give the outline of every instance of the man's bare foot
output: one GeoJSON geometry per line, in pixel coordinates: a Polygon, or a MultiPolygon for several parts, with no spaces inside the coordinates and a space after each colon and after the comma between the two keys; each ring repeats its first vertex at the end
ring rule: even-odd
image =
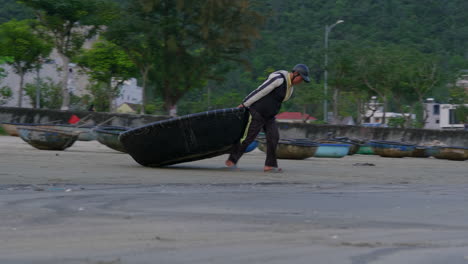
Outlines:
{"type": "Polygon", "coordinates": [[[280,168],[268,166],[264,166],[264,172],[273,173],[281,173],[284,171],[280,168]]]}
{"type": "Polygon", "coordinates": [[[226,166],[228,167],[232,167],[236,166],[236,164],[230,160],[226,160],[225,163],[226,166]]]}

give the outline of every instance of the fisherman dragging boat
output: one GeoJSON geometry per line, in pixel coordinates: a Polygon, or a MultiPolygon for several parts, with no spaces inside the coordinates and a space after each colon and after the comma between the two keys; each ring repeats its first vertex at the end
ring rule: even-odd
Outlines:
{"type": "Polygon", "coordinates": [[[304,82],[310,83],[309,70],[305,64],[297,64],[290,72],[283,70],[276,71],[270,74],[267,80],[256,89],[249,94],[238,107],[246,107],[250,114],[248,123],[244,134],[241,140],[233,146],[229,158],[224,162],[228,169],[236,169],[239,160],[248,146],[253,142],[261,130],[263,129],[265,133],[267,146],[267,154],[263,172],[281,173],[282,169],[278,167],[276,155],[276,149],[279,139],[279,131],[277,126],[275,117],[278,113],[283,102],[287,101],[291,96],[293,92],[293,86],[304,82]]]}

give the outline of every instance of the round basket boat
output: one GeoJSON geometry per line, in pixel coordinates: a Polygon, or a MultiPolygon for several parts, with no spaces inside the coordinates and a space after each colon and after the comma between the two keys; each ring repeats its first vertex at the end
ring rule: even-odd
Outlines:
{"type": "Polygon", "coordinates": [[[433,147],[423,146],[415,146],[415,148],[413,152],[411,157],[426,158],[431,156],[431,148],[433,147]]]}
{"type": "Polygon", "coordinates": [[[350,144],[334,143],[320,143],[320,145],[314,156],[314,157],[327,158],[341,158],[347,155],[348,155],[351,146],[350,144]]]}
{"type": "Polygon", "coordinates": [[[416,148],[417,147],[413,144],[409,144],[401,142],[389,141],[383,141],[371,140],[369,143],[371,146],[375,154],[379,155],[383,157],[401,158],[404,157],[412,157],[413,153],[416,148]]]}
{"type": "Polygon", "coordinates": [[[443,146],[436,146],[438,147],[433,147],[434,149],[432,156],[433,156],[438,159],[443,159],[461,161],[468,160],[468,148],[464,147],[443,146]]]}
{"type": "Polygon", "coordinates": [[[78,138],[79,134],[75,132],[71,132],[58,130],[41,128],[34,126],[18,126],[17,129],[20,137],[26,142],[32,146],[38,149],[43,150],[64,150],[69,147],[73,145],[78,138]]]}
{"type": "Polygon", "coordinates": [[[367,155],[375,155],[375,154],[372,148],[369,143],[359,144],[359,148],[356,154],[367,155]]]}
{"type": "MultiPolygon", "coordinates": [[[[278,143],[276,151],[276,155],[278,159],[289,159],[302,160],[308,158],[313,157],[318,148],[319,144],[310,140],[306,139],[280,139],[278,143]]],[[[266,140],[262,139],[258,139],[259,143],[258,147],[261,151],[266,152],[267,150],[266,140]]]]}
{"type": "Polygon", "coordinates": [[[96,137],[97,141],[106,146],[112,149],[122,152],[127,153],[123,145],[119,140],[118,138],[120,134],[128,130],[128,128],[126,127],[109,126],[105,126],[103,127],[96,127],[94,130],[95,135],[96,133],[96,137]]]}
{"type": "Polygon", "coordinates": [[[229,152],[234,144],[236,144],[242,137],[248,121],[248,111],[244,108],[228,108],[187,115],[164,120],[148,124],[137,128],[132,128],[120,134],[119,140],[123,145],[128,153],[140,164],[144,166],[157,167],[165,166],[185,162],[194,161],[217,156],[222,155],[229,152]]]}
{"type": "Polygon", "coordinates": [[[320,140],[316,141],[319,143],[330,144],[345,144],[349,145],[349,149],[347,155],[353,155],[357,153],[360,147],[360,144],[357,142],[347,138],[331,138],[333,139],[328,139],[320,140]]]}

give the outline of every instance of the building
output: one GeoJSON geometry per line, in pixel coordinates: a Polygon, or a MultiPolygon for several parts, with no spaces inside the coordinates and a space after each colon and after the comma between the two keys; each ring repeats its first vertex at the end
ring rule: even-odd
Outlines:
{"type": "MultiPolygon", "coordinates": [[[[461,120],[457,120],[455,113],[456,108],[457,109],[458,105],[450,104],[442,104],[435,102],[433,98],[429,98],[424,105],[425,107],[425,114],[427,114],[426,120],[424,128],[429,129],[464,129],[465,125],[461,120]]],[[[468,103],[464,105],[468,108],[468,103]]]]}
{"type": "Polygon", "coordinates": [[[116,112],[119,113],[134,114],[138,114],[138,113],[140,109],[141,105],[137,104],[128,103],[124,102],[116,108],[116,112]]]}
{"type": "Polygon", "coordinates": [[[120,106],[125,103],[134,104],[138,104],[138,105],[142,104],[142,87],[137,86],[137,81],[135,78],[131,78],[133,79],[126,80],[123,84],[121,88],[119,97],[116,98],[113,103],[116,106],[120,106]]]}
{"type": "Polygon", "coordinates": [[[372,95],[370,102],[365,105],[366,109],[365,113],[362,117],[363,123],[367,126],[387,126],[391,118],[404,117],[413,120],[417,119],[415,114],[406,113],[383,112],[383,105],[377,101],[377,97],[372,95]],[[385,115],[385,124],[382,124],[384,113],[385,115]]]}
{"type": "Polygon", "coordinates": [[[304,113],[304,114],[300,112],[283,112],[276,115],[276,118],[278,121],[292,123],[310,123],[318,119],[316,119],[316,118],[304,113]]]}

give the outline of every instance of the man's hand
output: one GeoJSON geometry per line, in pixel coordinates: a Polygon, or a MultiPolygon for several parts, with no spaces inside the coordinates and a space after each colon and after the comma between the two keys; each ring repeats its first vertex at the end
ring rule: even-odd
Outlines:
{"type": "Polygon", "coordinates": [[[246,107],[242,104],[241,104],[236,107],[239,108],[246,107]]]}

